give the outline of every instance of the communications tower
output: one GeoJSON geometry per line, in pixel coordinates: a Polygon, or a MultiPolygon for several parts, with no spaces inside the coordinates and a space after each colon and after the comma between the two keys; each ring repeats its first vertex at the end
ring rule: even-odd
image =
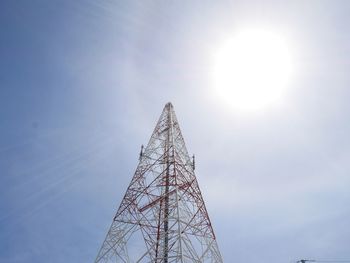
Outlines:
{"type": "Polygon", "coordinates": [[[216,239],[194,172],[195,166],[194,160],[189,157],[172,104],[167,102],[149,141],[145,149],[141,148],[139,163],[132,179],[94,263],[168,263],[172,262],[187,263],[223,263],[222,258],[220,254],[216,239]]]}

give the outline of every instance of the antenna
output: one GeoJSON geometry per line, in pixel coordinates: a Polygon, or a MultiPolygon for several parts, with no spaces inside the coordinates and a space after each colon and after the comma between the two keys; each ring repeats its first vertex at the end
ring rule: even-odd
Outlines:
{"type": "Polygon", "coordinates": [[[314,260],[306,259],[302,259],[296,262],[297,263],[315,262],[322,262],[337,263],[341,263],[339,262],[346,263],[350,263],[350,260],[314,260]]]}
{"type": "Polygon", "coordinates": [[[139,156],[139,161],[141,161],[143,154],[144,146],[142,145],[141,144],[141,148],[139,156]]]}
{"type": "Polygon", "coordinates": [[[195,170],[195,155],[193,154],[192,158],[192,162],[193,170],[195,170]]]}

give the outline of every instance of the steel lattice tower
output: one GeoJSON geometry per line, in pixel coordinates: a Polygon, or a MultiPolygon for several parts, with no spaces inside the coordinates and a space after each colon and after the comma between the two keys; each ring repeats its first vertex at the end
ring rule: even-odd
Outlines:
{"type": "Polygon", "coordinates": [[[112,224],[94,263],[140,262],[165,263],[176,262],[219,263],[223,262],[218,247],[215,236],[194,172],[194,160],[189,157],[172,104],[167,103],[153,132],[147,147],[141,150],[139,164],[124,197],[114,218],[112,224]]]}

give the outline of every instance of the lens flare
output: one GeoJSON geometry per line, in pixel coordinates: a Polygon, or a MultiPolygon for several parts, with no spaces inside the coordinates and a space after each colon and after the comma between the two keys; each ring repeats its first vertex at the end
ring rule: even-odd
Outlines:
{"type": "Polygon", "coordinates": [[[281,37],[265,30],[245,30],[236,34],[236,35],[221,46],[215,55],[214,61],[213,78],[214,91],[217,96],[233,108],[248,111],[261,109],[273,104],[281,99],[285,92],[292,73],[292,64],[290,52],[286,43],[281,37]]]}

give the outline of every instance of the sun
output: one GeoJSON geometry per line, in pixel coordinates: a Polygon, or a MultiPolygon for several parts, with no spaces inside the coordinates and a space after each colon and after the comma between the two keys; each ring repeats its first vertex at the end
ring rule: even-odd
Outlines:
{"type": "Polygon", "coordinates": [[[214,56],[213,81],[214,92],[221,100],[231,107],[235,109],[247,111],[253,111],[263,109],[273,105],[282,100],[285,93],[292,74],[292,61],[290,51],[285,40],[277,34],[266,30],[258,29],[250,29],[237,32],[234,37],[226,41],[217,51],[214,56]]]}

